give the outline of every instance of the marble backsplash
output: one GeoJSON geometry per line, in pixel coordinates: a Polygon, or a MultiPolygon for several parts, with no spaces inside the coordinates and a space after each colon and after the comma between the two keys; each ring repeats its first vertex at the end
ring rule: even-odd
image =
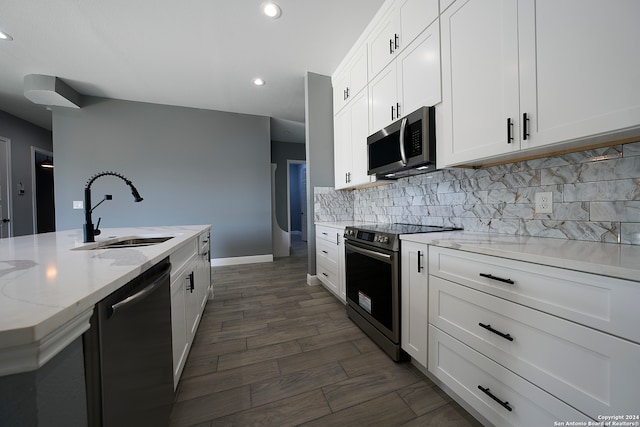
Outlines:
{"type": "Polygon", "coordinates": [[[627,144],[477,169],[448,169],[401,179],[390,184],[352,191],[321,187],[314,188],[314,221],[346,221],[395,222],[463,227],[466,230],[507,234],[619,243],[640,245],[640,142],[627,144]],[[536,192],[553,192],[553,214],[537,213],[535,209],[535,196],[536,192]]]}

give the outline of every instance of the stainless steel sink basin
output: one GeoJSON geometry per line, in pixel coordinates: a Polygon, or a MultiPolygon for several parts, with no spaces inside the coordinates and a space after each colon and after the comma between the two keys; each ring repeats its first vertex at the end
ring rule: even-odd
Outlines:
{"type": "Polygon", "coordinates": [[[92,243],[78,247],[72,249],[74,250],[92,250],[103,249],[126,248],[142,247],[154,245],[162,243],[173,238],[175,236],[130,236],[126,237],[116,238],[100,242],[92,243]]]}
{"type": "Polygon", "coordinates": [[[147,246],[162,243],[172,238],[172,235],[167,237],[142,237],[130,238],[123,240],[105,244],[100,246],[100,248],[115,248],[132,247],[147,246]]]}

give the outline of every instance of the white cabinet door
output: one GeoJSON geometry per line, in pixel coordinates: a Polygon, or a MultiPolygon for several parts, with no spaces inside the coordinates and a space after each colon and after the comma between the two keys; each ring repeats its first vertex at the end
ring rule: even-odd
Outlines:
{"type": "Polygon", "coordinates": [[[375,177],[367,175],[368,168],[367,141],[369,126],[369,108],[366,90],[358,94],[349,105],[334,118],[334,183],[336,189],[351,188],[370,183],[375,181],[375,177]]]}
{"type": "Polygon", "coordinates": [[[435,22],[427,29],[401,53],[396,61],[399,94],[398,98],[401,110],[401,117],[417,109],[424,106],[433,106],[441,102],[440,42],[439,23],[435,22]]]}
{"type": "Polygon", "coordinates": [[[405,0],[399,4],[400,22],[402,42],[402,47],[409,45],[425,28],[438,18],[439,12],[438,0],[405,0]]]}
{"type": "Polygon", "coordinates": [[[382,18],[370,37],[369,48],[369,78],[373,78],[380,72],[428,26],[439,16],[439,6],[437,0],[404,0],[397,3],[389,13],[382,18]]]}
{"type": "Polygon", "coordinates": [[[567,0],[559,2],[552,0],[521,0],[518,5],[520,42],[521,101],[522,112],[529,115],[530,136],[522,142],[522,148],[534,148],[542,145],[581,138],[640,126],[640,52],[638,46],[640,39],[640,2],[631,0],[567,0]]]}
{"type": "Polygon", "coordinates": [[[421,365],[427,368],[427,340],[428,318],[428,246],[411,242],[401,241],[401,347],[421,365]]]}
{"type": "Polygon", "coordinates": [[[185,283],[180,276],[172,281],[171,288],[171,311],[172,333],[173,361],[174,391],[177,386],[187,357],[189,345],[187,340],[186,323],[185,288],[185,283]]]}
{"type": "Polygon", "coordinates": [[[349,84],[349,75],[348,70],[344,70],[341,74],[336,75],[332,78],[333,92],[333,98],[334,114],[338,113],[347,103],[347,88],[349,84]]]}
{"type": "Polygon", "coordinates": [[[400,48],[400,15],[397,9],[392,9],[389,13],[382,18],[372,33],[369,40],[369,79],[373,78],[380,72],[395,58],[395,54],[400,48]]]}
{"type": "Polygon", "coordinates": [[[372,133],[379,130],[396,120],[423,106],[433,106],[442,100],[441,89],[439,22],[434,22],[416,39],[400,53],[395,61],[390,64],[371,81],[369,86],[370,94],[370,120],[372,133]]]}
{"type": "Polygon", "coordinates": [[[352,159],[351,138],[351,112],[348,107],[338,113],[334,118],[334,185],[336,189],[349,188],[349,175],[351,172],[352,159]]]}
{"type": "Polygon", "coordinates": [[[365,43],[347,63],[346,67],[332,78],[333,90],[334,114],[336,114],[346,105],[362,90],[366,87],[368,79],[367,46],[365,43]]]}
{"type": "Polygon", "coordinates": [[[397,92],[397,84],[396,63],[393,62],[371,81],[369,86],[370,100],[370,122],[372,131],[376,132],[401,117],[396,113],[399,106],[397,92]]]}
{"type": "Polygon", "coordinates": [[[519,150],[518,52],[517,4],[512,0],[458,0],[441,15],[442,95],[441,120],[438,126],[438,168],[519,150]]]}
{"type": "Polygon", "coordinates": [[[185,281],[186,315],[187,338],[190,343],[195,335],[200,318],[201,313],[200,308],[201,303],[200,294],[198,290],[198,278],[200,270],[200,265],[196,257],[188,267],[183,275],[183,280],[185,281]]]}
{"type": "Polygon", "coordinates": [[[369,109],[367,93],[365,90],[355,98],[350,105],[351,117],[351,168],[350,185],[353,186],[373,182],[376,178],[368,176],[368,162],[367,139],[369,135],[369,109]]]}

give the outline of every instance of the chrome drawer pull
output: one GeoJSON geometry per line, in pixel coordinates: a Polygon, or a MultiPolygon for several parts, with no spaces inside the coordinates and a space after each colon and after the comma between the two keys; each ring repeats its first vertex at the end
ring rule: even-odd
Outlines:
{"type": "Polygon", "coordinates": [[[491,393],[489,388],[484,388],[480,385],[478,385],[478,388],[487,395],[506,409],[511,412],[512,408],[509,406],[509,402],[506,401],[504,402],[499,399],[491,393]]]}
{"type": "Polygon", "coordinates": [[[491,332],[504,338],[510,341],[512,341],[515,339],[509,335],[511,334],[505,334],[492,328],[491,325],[486,325],[482,323],[479,323],[479,326],[490,331],[491,332]]]}
{"type": "Polygon", "coordinates": [[[480,273],[478,274],[482,277],[483,277],[498,281],[510,284],[515,284],[515,282],[514,281],[510,279],[506,279],[494,276],[490,274],[480,273]]]}

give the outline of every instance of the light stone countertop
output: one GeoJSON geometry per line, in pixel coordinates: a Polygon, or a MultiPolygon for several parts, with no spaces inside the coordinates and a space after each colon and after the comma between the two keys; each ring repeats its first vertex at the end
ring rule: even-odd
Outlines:
{"type": "MultiPolygon", "coordinates": [[[[493,233],[470,232],[462,230],[433,233],[409,234],[399,236],[402,240],[409,241],[516,260],[596,274],[640,282],[640,246],[635,245],[593,242],[541,237],[515,236],[493,233]]],[[[364,226],[372,223],[356,221],[327,222],[315,222],[314,224],[343,229],[347,226],[364,226]]]]}
{"type": "Polygon", "coordinates": [[[206,230],[211,229],[210,225],[147,227],[103,229],[101,235],[96,237],[96,242],[127,236],[175,236],[166,242],[145,247],[88,250],[76,250],[84,244],[82,230],[73,230],[11,238],[0,240],[0,362],[5,362],[26,349],[47,347],[58,329],[73,322],[77,317],[89,315],[95,304],[206,230]]]}
{"type": "Polygon", "coordinates": [[[457,231],[401,235],[402,240],[471,252],[573,270],[640,282],[640,246],[632,245],[523,236],[511,236],[500,234],[457,231]]]}

